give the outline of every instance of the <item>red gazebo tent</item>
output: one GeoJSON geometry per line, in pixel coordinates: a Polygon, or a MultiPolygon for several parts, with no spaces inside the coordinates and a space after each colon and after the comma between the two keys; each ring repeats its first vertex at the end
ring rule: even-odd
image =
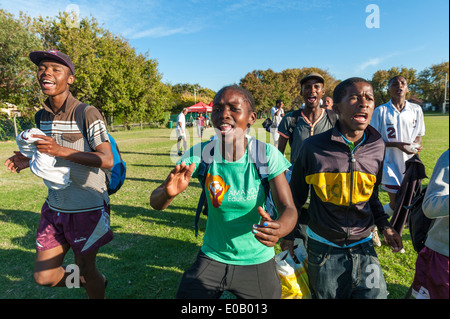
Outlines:
{"type": "Polygon", "coordinates": [[[206,104],[200,101],[200,102],[197,103],[187,108],[188,112],[206,113],[211,113],[212,111],[212,106],[206,104]]]}

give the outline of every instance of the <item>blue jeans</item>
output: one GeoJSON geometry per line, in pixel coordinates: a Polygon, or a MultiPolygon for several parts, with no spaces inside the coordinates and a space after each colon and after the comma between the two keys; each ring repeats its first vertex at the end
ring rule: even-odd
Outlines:
{"type": "Polygon", "coordinates": [[[387,294],[386,283],[375,251],[371,240],[362,244],[347,248],[336,248],[309,238],[307,248],[308,256],[308,265],[307,270],[310,288],[313,298],[320,299],[387,299],[387,294]]]}

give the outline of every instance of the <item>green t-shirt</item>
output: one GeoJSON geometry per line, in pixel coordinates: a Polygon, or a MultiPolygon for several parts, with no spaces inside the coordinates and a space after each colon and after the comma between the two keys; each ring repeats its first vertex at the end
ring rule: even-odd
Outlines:
{"type": "MultiPolygon", "coordinates": [[[[274,255],[274,249],[261,244],[252,233],[253,225],[260,223],[260,217],[257,211],[258,206],[265,208],[265,194],[255,164],[251,161],[247,150],[241,158],[234,162],[229,162],[223,159],[220,151],[220,147],[216,147],[214,151],[214,159],[209,168],[205,184],[208,206],[208,216],[205,234],[203,241],[202,251],[211,258],[220,262],[237,265],[247,265],[263,263],[271,259],[274,255]]],[[[279,151],[272,145],[266,143],[266,150],[268,165],[268,176],[269,180],[282,173],[291,165],[279,151]]],[[[190,149],[178,162],[184,161],[188,165],[194,162],[197,164],[192,177],[196,178],[202,152],[207,142],[203,142],[190,149]]]]}

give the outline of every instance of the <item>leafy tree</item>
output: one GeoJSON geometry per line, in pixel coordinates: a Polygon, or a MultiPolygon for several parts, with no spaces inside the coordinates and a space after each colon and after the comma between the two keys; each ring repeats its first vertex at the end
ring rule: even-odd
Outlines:
{"type": "Polygon", "coordinates": [[[0,101],[8,102],[17,105],[23,112],[32,114],[32,110],[29,109],[29,105],[35,105],[38,103],[36,96],[39,89],[35,84],[35,77],[36,69],[33,63],[28,59],[28,53],[34,50],[38,50],[42,48],[37,37],[29,31],[27,27],[31,20],[22,15],[16,20],[12,15],[0,9],[0,101]]]}
{"type": "Polygon", "coordinates": [[[41,36],[45,49],[55,48],[68,54],[76,67],[75,82],[72,86],[71,91],[81,101],[92,104],[104,113],[109,120],[118,115],[122,118],[125,125],[133,121],[160,121],[167,106],[167,97],[168,91],[161,81],[161,74],[157,71],[157,60],[149,59],[147,54],[137,54],[134,48],[130,46],[127,40],[113,34],[99,26],[97,21],[93,18],[82,18],[78,27],[73,27],[72,18],[66,13],[60,13],[56,19],[45,19],[41,17],[35,20],[34,27],[36,32],[41,36]]]}
{"type": "Polygon", "coordinates": [[[372,78],[371,82],[374,92],[375,98],[375,102],[376,106],[386,103],[391,99],[387,91],[388,85],[389,80],[394,77],[398,75],[402,75],[407,81],[409,90],[407,97],[408,98],[412,95],[416,95],[417,88],[417,84],[416,71],[414,68],[398,67],[393,67],[388,70],[379,70],[375,72],[372,78]]]}
{"type": "Polygon", "coordinates": [[[210,89],[201,87],[199,84],[179,83],[169,87],[172,97],[172,104],[171,113],[179,113],[184,107],[188,107],[196,103],[201,102],[208,104],[213,100],[216,93],[210,89]],[[195,94],[193,93],[195,89],[195,94]]]}
{"type": "Polygon", "coordinates": [[[246,74],[240,81],[240,85],[250,91],[254,97],[257,112],[268,112],[275,103],[277,99],[282,99],[288,109],[298,109],[304,101],[301,95],[301,87],[300,82],[303,77],[312,72],[316,72],[320,74],[324,77],[326,94],[331,95],[338,82],[325,70],[318,68],[310,67],[287,69],[277,73],[270,69],[266,70],[255,70],[246,74]]]}
{"type": "MultiPolygon", "coordinates": [[[[440,106],[443,104],[444,100],[445,89],[444,85],[446,74],[450,73],[449,72],[449,62],[445,62],[433,65],[427,68],[420,72],[417,81],[417,85],[418,89],[422,96],[424,100],[431,102],[434,106],[440,106]]],[[[447,89],[447,94],[449,94],[448,91],[447,89]]]]}

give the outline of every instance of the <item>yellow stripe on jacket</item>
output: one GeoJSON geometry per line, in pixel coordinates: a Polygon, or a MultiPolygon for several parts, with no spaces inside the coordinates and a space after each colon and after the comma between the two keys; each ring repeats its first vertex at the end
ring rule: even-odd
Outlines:
{"type": "MultiPolygon", "coordinates": [[[[343,206],[350,206],[351,173],[334,173],[326,172],[324,173],[318,173],[306,176],[306,182],[314,187],[315,192],[321,201],[343,206]]],[[[353,177],[352,204],[355,204],[368,201],[372,193],[376,180],[376,176],[374,175],[356,171],[353,177]]]]}

